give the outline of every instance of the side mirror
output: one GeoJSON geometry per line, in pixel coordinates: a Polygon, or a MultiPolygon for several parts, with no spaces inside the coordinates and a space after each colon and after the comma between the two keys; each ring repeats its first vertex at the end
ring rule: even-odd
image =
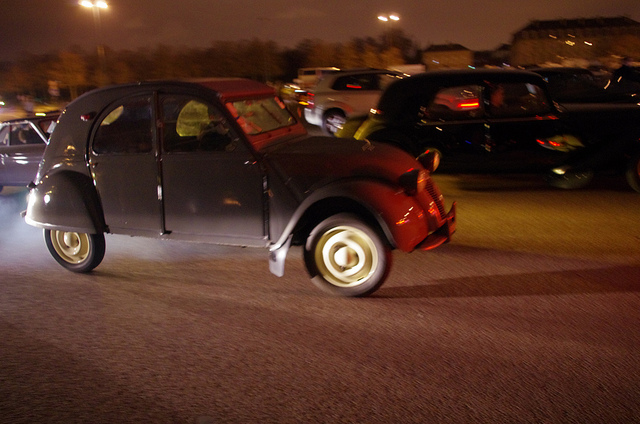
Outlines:
{"type": "Polygon", "coordinates": [[[427,172],[432,173],[438,168],[440,162],[441,154],[439,150],[435,149],[427,149],[425,152],[418,156],[418,161],[420,162],[427,172]]]}

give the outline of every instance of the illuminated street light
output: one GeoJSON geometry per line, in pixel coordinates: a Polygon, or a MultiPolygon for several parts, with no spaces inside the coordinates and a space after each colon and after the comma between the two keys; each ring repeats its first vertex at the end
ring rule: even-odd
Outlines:
{"type": "Polygon", "coordinates": [[[382,14],[378,15],[378,20],[379,20],[386,23],[387,27],[388,38],[389,48],[393,47],[392,38],[392,34],[390,26],[391,23],[399,21],[400,19],[399,15],[394,13],[390,13],[392,14],[382,14]]]}
{"type": "Polygon", "coordinates": [[[106,9],[109,7],[106,1],[102,0],[90,1],[92,0],[82,0],[77,3],[86,8],[90,8],[93,13],[95,31],[96,35],[97,51],[100,69],[101,73],[100,80],[101,85],[103,85],[106,75],[106,62],[104,45],[101,42],[101,26],[100,13],[101,9],[106,9]]]}
{"type": "Polygon", "coordinates": [[[394,14],[389,14],[391,15],[380,15],[379,14],[378,19],[384,22],[397,21],[401,20],[400,19],[398,15],[394,14]]]}

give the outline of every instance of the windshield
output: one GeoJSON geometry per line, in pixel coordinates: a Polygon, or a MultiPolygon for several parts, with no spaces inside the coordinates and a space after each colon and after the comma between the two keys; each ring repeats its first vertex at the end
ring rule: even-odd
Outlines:
{"type": "Polygon", "coordinates": [[[233,116],[247,135],[256,135],[265,133],[288,126],[294,125],[296,121],[287,109],[285,104],[277,97],[270,98],[243,100],[228,102],[227,107],[233,116]]]}

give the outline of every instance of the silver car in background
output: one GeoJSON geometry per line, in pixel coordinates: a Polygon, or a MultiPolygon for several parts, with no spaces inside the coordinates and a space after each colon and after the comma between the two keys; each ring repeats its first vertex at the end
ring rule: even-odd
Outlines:
{"type": "Polygon", "coordinates": [[[309,124],[321,127],[326,134],[332,135],[343,126],[347,118],[353,115],[367,114],[371,108],[375,106],[383,91],[390,83],[406,75],[394,71],[374,69],[340,71],[327,75],[319,81],[315,88],[307,93],[306,106],[304,110],[304,117],[309,124]]]}

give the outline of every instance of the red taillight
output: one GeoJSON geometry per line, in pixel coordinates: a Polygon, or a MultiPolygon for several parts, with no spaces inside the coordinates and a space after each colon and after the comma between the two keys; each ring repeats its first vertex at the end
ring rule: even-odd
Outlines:
{"type": "Polygon", "coordinates": [[[315,103],[314,100],[314,94],[312,93],[307,93],[306,103],[306,107],[309,108],[313,108],[315,103]]]}
{"type": "Polygon", "coordinates": [[[457,108],[461,110],[466,110],[479,108],[480,105],[478,100],[471,100],[467,101],[458,103],[457,108]]]}

